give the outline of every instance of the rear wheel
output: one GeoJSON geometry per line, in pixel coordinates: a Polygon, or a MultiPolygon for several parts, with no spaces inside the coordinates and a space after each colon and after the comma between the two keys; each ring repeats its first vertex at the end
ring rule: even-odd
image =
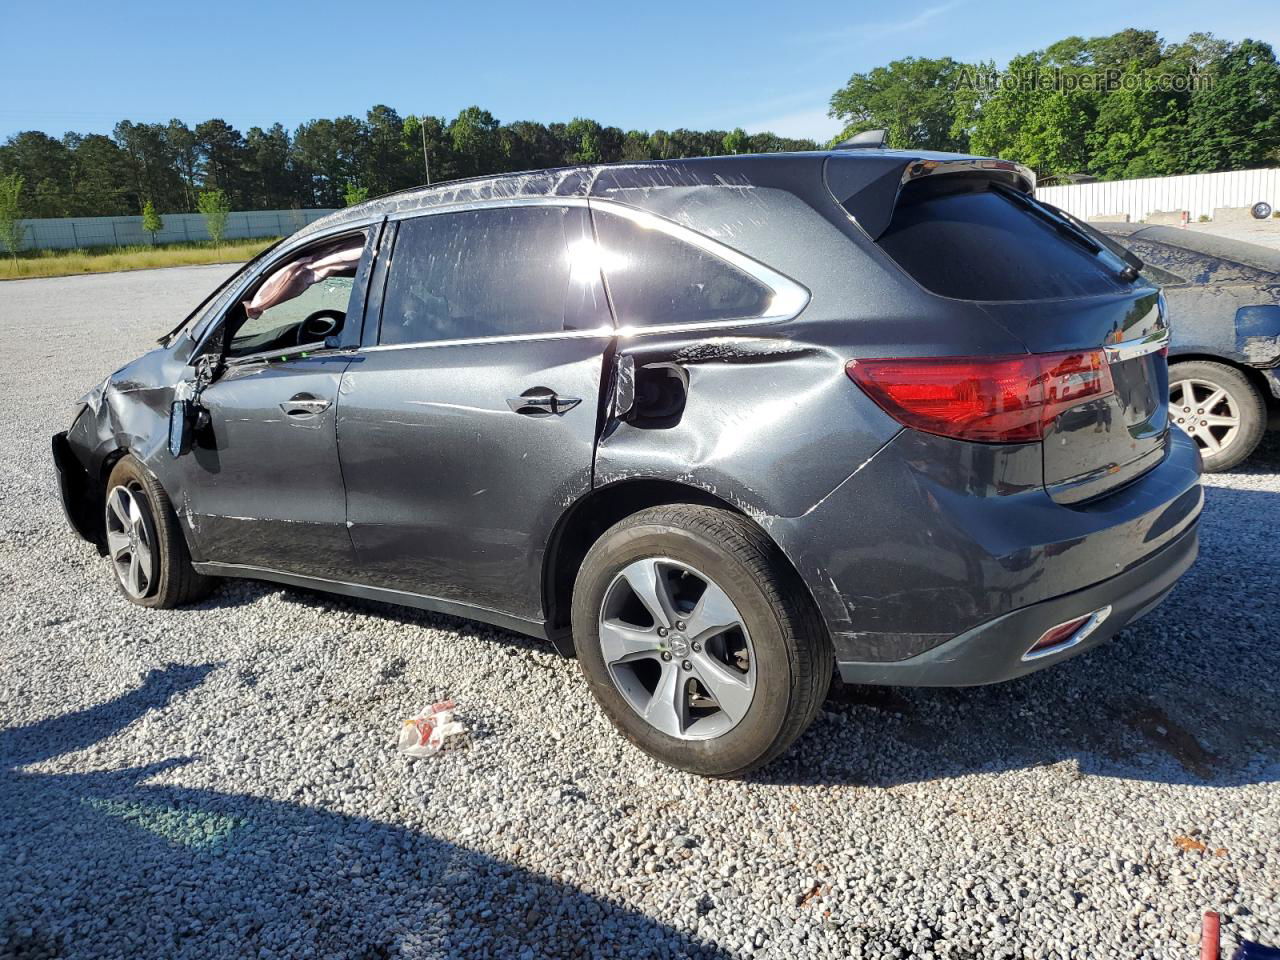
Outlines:
{"type": "Polygon", "coordinates": [[[579,662],[595,697],[611,720],[628,739],[656,758],[676,767],[709,776],[738,776],[777,757],[805,730],[825,697],[834,664],[830,644],[803,587],[772,542],[756,526],[728,511],[702,506],[682,505],[643,510],[608,529],[588,552],[577,577],[573,605],[573,629],[579,662]]]}
{"type": "Polygon", "coordinates": [[[1210,361],[1187,361],[1170,365],[1170,415],[1176,425],[1195,440],[1203,457],[1205,472],[1217,472],[1231,469],[1250,455],[1260,442],[1265,428],[1266,416],[1265,404],[1258,392],[1239,371],[1227,365],[1210,361]]]}
{"type": "Polygon", "coordinates": [[[151,608],[173,608],[206,596],[212,586],[212,579],[199,574],[193,569],[186,543],[171,505],[162,487],[133,456],[125,456],[113,468],[106,486],[104,516],[107,551],[119,590],[131,602],[151,608]]]}

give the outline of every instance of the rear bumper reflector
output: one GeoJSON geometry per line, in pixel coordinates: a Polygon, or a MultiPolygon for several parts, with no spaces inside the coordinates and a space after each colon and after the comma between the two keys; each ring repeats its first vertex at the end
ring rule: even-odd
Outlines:
{"type": "Polygon", "coordinates": [[[1109,604],[1091,613],[1057,625],[1046,631],[1021,657],[1022,661],[1029,661],[1056,654],[1072,648],[1082,642],[1098,628],[1107,618],[1113,609],[1109,604]]]}

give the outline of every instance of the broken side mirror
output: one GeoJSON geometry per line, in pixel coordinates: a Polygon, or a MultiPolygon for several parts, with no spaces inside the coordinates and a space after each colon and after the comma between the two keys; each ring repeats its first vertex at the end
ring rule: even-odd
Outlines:
{"type": "Polygon", "coordinates": [[[195,360],[195,381],[183,381],[175,387],[174,398],[171,403],[168,436],[168,447],[172,456],[176,458],[191,451],[197,431],[208,424],[208,415],[199,401],[201,393],[216,377],[220,363],[218,357],[207,354],[195,360]]]}
{"type": "Polygon", "coordinates": [[[193,442],[197,416],[196,405],[191,399],[176,399],[171,404],[168,438],[168,445],[171,455],[176,458],[190,452],[193,442]]]}

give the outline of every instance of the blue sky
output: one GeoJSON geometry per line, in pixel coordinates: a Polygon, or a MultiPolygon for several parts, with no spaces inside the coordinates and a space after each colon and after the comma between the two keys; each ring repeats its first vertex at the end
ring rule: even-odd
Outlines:
{"type": "Polygon", "coordinates": [[[1079,0],[1068,5],[998,0],[925,0],[915,5],[842,2],[640,2],[562,3],[312,2],[296,4],[226,0],[194,4],[132,0],[114,3],[16,2],[7,5],[0,49],[4,80],[0,95],[0,138],[21,130],[108,132],[117,120],[195,122],[218,116],[242,129],[279,120],[290,128],[307,119],[364,113],[374,103],[388,103],[403,114],[425,112],[448,117],[474,102],[503,120],[566,121],[580,115],[625,128],[743,128],[825,139],[839,130],[826,115],[828,98],[852,74],[907,55],[1005,60],[1071,34],[1093,36],[1132,26],[1157,30],[1168,40],[1202,29],[1233,40],[1251,36],[1280,48],[1280,4],[1263,0],[1170,1],[1156,5],[1108,0],[1079,0]]]}

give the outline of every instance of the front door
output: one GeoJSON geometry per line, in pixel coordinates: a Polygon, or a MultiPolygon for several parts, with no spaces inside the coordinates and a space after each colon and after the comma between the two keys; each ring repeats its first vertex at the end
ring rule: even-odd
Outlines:
{"type": "Polygon", "coordinates": [[[347,493],[347,519],[363,578],[374,585],[493,610],[527,621],[541,620],[541,565],[546,544],[565,507],[590,490],[604,353],[613,335],[595,258],[581,246],[591,238],[585,207],[531,205],[435,214],[400,223],[381,300],[381,329],[344,375],[336,428],[347,493]]]}
{"type": "Polygon", "coordinates": [[[175,505],[192,531],[201,560],[345,581],[355,578],[353,549],[345,524],[345,490],[338,460],[336,428],[342,373],[354,361],[351,349],[359,343],[364,304],[363,292],[371,260],[375,230],[362,230],[317,242],[267,264],[213,335],[226,361],[219,376],[203,390],[200,401],[208,420],[189,455],[182,457],[184,502],[175,505]]]}

